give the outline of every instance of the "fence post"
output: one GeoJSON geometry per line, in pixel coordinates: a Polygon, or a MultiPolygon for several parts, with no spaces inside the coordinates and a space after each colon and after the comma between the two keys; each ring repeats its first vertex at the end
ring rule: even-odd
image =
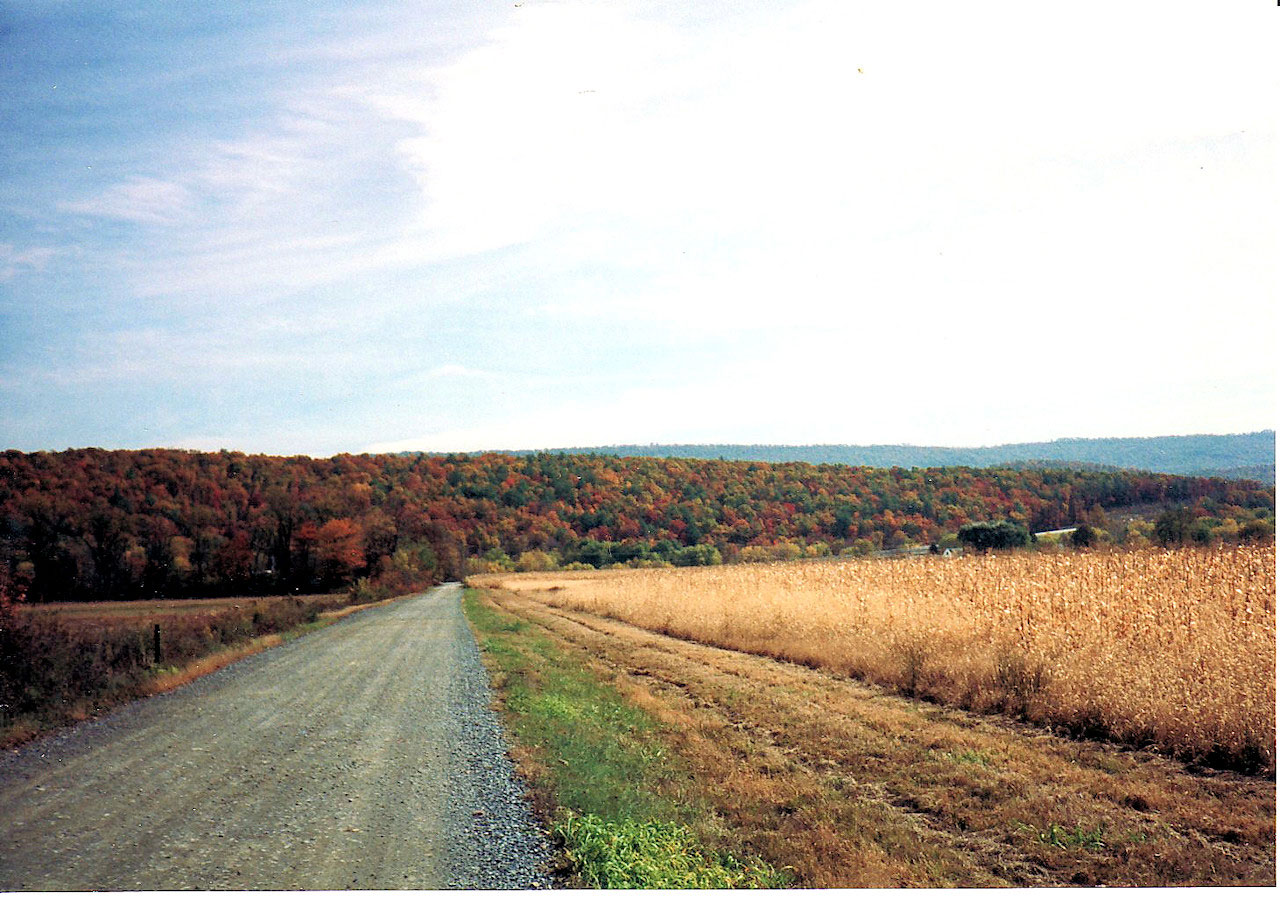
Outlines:
{"type": "Polygon", "coordinates": [[[158,623],[154,625],[153,638],[154,664],[159,665],[161,661],[161,627],[158,623]]]}

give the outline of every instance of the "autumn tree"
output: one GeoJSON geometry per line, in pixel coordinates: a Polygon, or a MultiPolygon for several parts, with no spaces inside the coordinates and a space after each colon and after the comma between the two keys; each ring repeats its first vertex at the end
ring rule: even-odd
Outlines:
{"type": "Polygon", "coordinates": [[[920,469],[554,454],[346,455],[324,459],[168,450],[110,451],[86,449],[51,453],[0,452],[0,569],[34,601],[218,594],[341,585],[353,577],[388,578],[404,586],[430,577],[461,578],[467,560],[493,550],[514,561],[533,550],[560,561],[609,565],[697,559],[710,546],[730,560],[747,548],[766,556],[850,552],[871,547],[929,543],[968,524],[1011,520],[1043,529],[1105,522],[1103,515],[1119,505],[1148,504],[1187,508],[1190,521],[1166,520],[1159,536],[1166,540],[1270,540],[1274,530],[1274,488],[1253,483],[1143,473],[964,467],[920,469]],[[415,562],[421,549],[430,550],[431,564],[415,562]]]}
{"type": "Polygon", "coordinates": [[[356,571],[365,565],[363,531],[357,523],[347,518],[329,520],[317,529],[314,549],[316,569],[322,585],[330,586],[340,584],[348,580],[356,571]]]}

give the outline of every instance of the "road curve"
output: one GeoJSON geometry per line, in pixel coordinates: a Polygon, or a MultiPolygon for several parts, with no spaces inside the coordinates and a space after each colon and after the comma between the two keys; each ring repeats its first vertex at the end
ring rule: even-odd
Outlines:
{"type": "Polygon", "coordinates": [[[547,844],[536,827],[508,760],[476,645],[461,613],[459,586],[447,585],[387,606],[363,611],[295,641],[237,663],[170,693],[129,705],[114,714],[5,754],[0,761],[0,890],[347,889],[520,888],[547,886],[547,844]]]}

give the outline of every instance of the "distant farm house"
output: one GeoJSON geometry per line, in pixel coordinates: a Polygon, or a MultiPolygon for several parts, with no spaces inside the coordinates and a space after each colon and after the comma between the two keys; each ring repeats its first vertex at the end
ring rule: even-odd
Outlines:
{"type": "Polygon", "coordinates": [[[913,546],[907,547],[879,550],[874,553],[875,558],[891,558],[914,557],[937,555],[947,558],[958,557],[963,554],[963,548],[941,548],[935,552],[930,546],[913,546]]]}

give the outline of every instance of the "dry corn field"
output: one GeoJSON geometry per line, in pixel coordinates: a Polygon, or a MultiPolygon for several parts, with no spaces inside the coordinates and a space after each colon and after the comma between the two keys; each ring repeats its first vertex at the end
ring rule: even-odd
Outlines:
{"type": "Polygon", "coordinates": [[[836,671],[925,698],[982,712],[1004,712],[1079,733],[1114,739],[1205,763],[1275,773],[1275,549],[1272,545],[1193,549],[843,561],[652,570],[625,570],[478,576],[472,583],[512,590],[557,607],[600,614],[667,635],[836,671]]]}

